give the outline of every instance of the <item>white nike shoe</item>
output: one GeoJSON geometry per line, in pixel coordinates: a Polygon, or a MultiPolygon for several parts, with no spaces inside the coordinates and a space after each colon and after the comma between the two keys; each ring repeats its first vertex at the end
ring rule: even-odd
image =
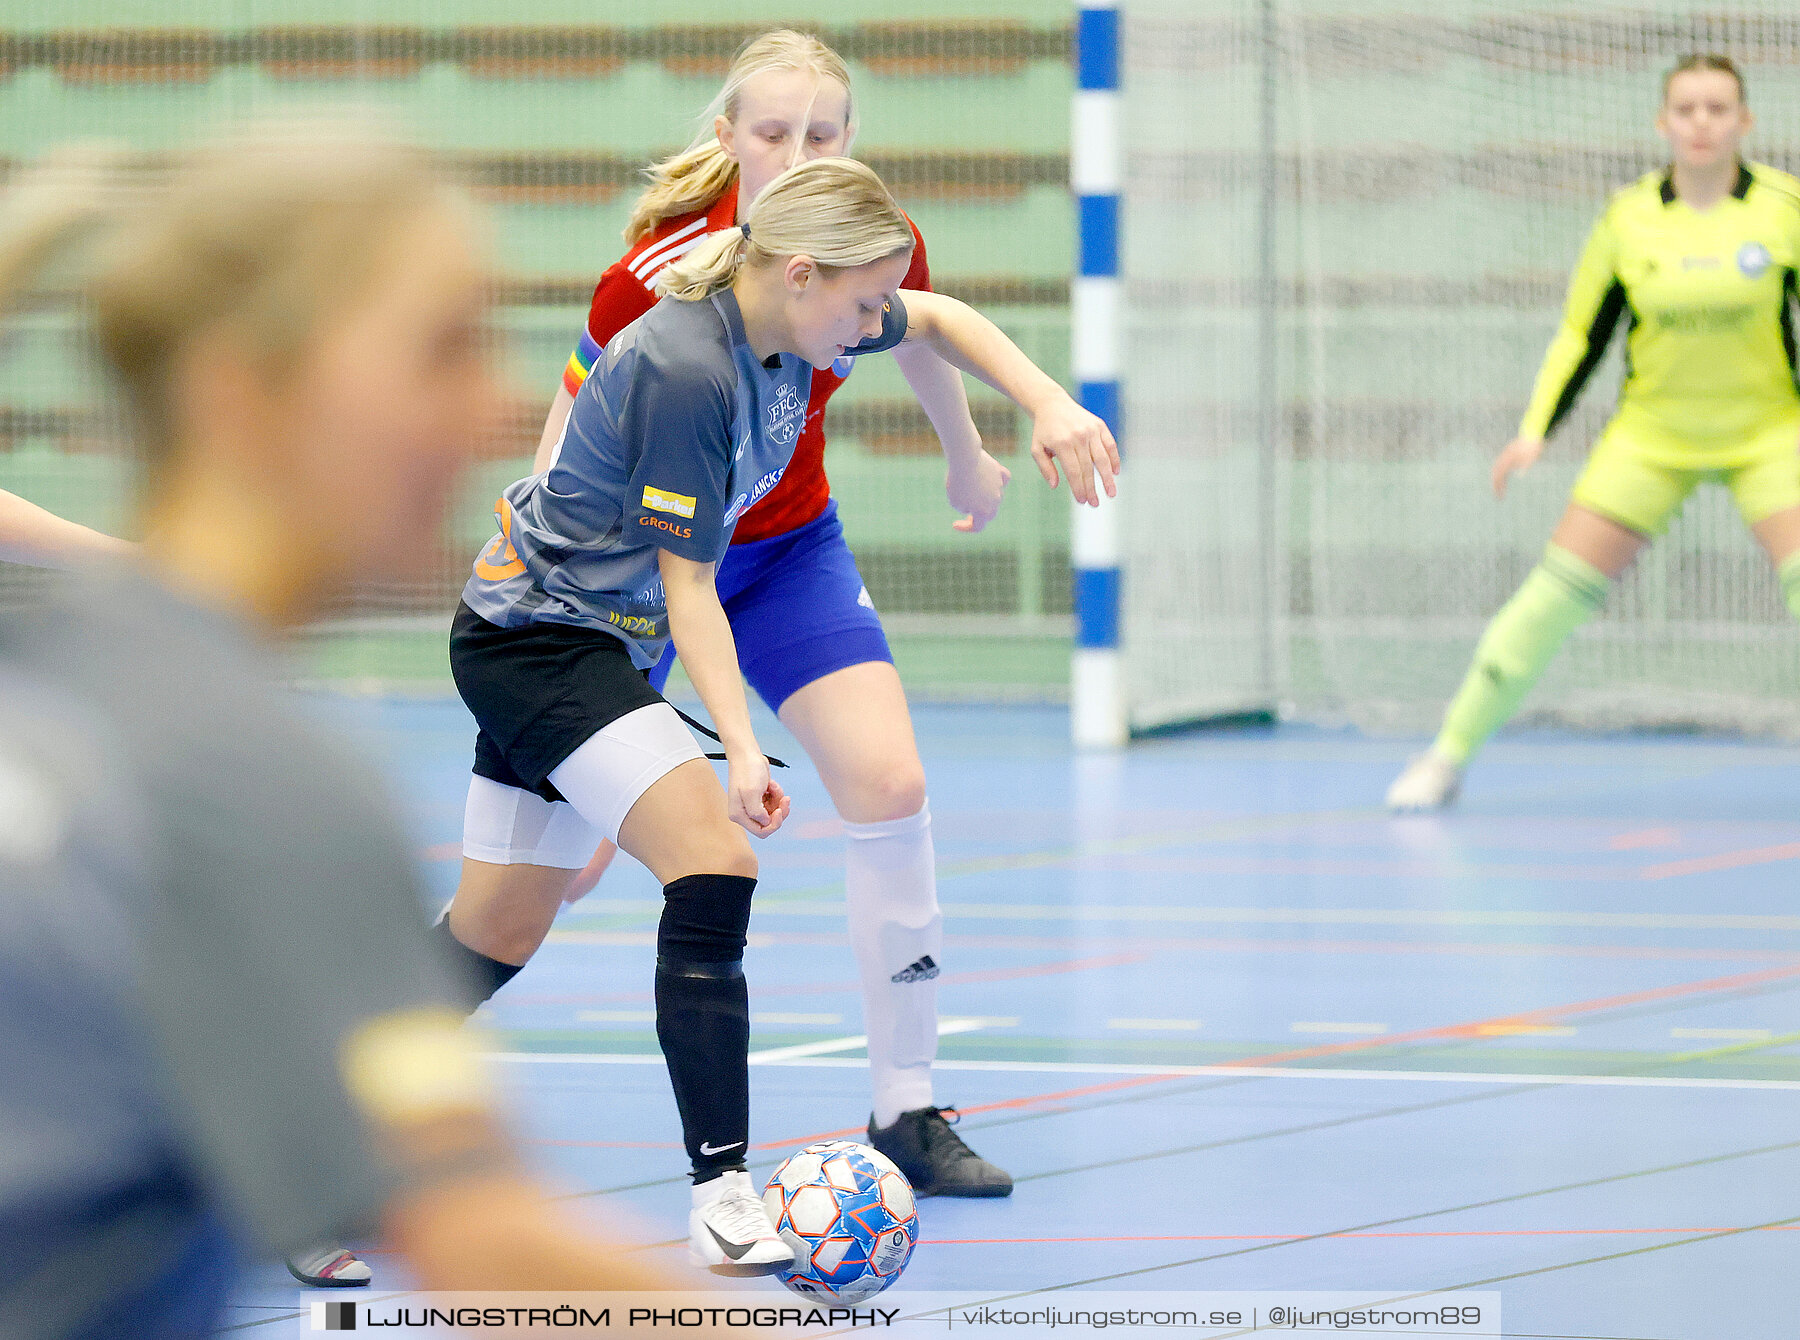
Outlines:
{"type": "Polygon", "coordinates": [[[690,1214],[690,1261],[716,1274],[736,1276],[752,1276],[778,1273],[794,1264],[794,1252],[779,1238],[746,1171],[734,1170],[692,1189],[693,1208],[690,1214]]]}
{"type": "Polygon", "coordinates": [[[1445,808],[1454,802],[1459,792],[1464,770],[1431,749],[1413,759],[1389,788],[1385,800],[1388,809],[1397,812],[1421,812],[1445,808]]]}

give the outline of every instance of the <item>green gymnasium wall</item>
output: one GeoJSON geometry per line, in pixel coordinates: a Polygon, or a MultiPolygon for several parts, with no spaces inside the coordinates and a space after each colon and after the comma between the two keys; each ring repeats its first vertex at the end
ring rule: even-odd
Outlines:
{"type": "MultiPolygon", "coordinates": [[[[619,254],[639,166],[685,143],[739,39],[754,29],[796,19],[790,9],[731,0],[596,4],[293,0],[127,2],[92,0],[33,6],[0,3],[0,164],[9,168],[71,138],[103,138],[152,152],[181,144],[217,121],[290,105],[361,108],[456,156],[492,210],[502,281],[497,319],[517,411],[507,437],[474,469],[445,529],[432,580],[405,585],[375,579],[312,646],[311,665],[330,678],[442,686],[441,628],[471,556],[490,532],[489,504],[500,486],[523,472],[599,271],[619,254]]],[[[851,59],[862,128],[856,152],[884,173],[925,234],[937,286],[976,302],[1054,375],[1067,380],[1067,288],[1073,242],[1066,176],[1072,10],[1040,0],[937,0],[899,19],[891,3],[836,3],[819,31],[851,59]]],[[[1066,495],[1043,488],[1022,449],[1020,419],[1003,400],[971,381],[971,397],[986,441],[1017,476],[1000,519],[978,538],[953,534],[933,437],[890,360],[870,360],[832,401],[828,468],[848,531],[917,693],[1057,696],[1065,679],[1069,596],[1066,495]]],[[[126,525],[126,469],[96,413],[106,401],[73,351],[70,318],[45,311],[19,321],[0,369],[0,486],[104,529],[126,525]]]]}

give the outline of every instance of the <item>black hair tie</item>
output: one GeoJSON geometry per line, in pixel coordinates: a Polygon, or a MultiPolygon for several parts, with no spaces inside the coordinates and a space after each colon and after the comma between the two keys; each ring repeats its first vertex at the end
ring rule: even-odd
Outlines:
{"type": "Polygon", "coordinates": [[[747,241],[751,238],[751,227],[750,222],[746,221],[738,225],[744,239],[747,241]]]}

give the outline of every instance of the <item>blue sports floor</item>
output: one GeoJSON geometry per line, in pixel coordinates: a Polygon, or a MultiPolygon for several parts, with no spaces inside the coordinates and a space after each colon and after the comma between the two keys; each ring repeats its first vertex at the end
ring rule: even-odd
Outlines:
{"type": "MultiPolygon", "coordinates": [[[[1729,1340],[1800,1335],[1800,748],[1691,738],[1514,736],[1489,750],[1450,816],[1390,819],[1377,804],[1410,745],[1297,728],[1155,739],[1114,758],[1073,755],[1063,714],[1047,708],[929,708],[916,715],[929,774],[947,930],[938,1101],[962,1108],[965,1138],[1019,1179],[1010,1201],[923,1201],[920,1242],[902,1287],[1017,1293],[1060,1286],[1136,1290],[1499,1290],[1509,1336],[1729,1340]]],[[[625,860],[564,918],[540,957],[489,1008],[520,1128],[548,1174],[598,1217],[626,1213],[647,1250],[675,1259],[688,1205],[675,1116],[649,1022],[655,884],[625,860]]],[[[765,718],[764,746],[795,759],[791,823],[766,844],[749,960],[754,1030],[754,1171],[766,1172],[806,1138],[859,1128],[868,1117],[858,998],[841,908],[841,838],[821,788],[788,737],[765,718]]],[[[379,743],[440,896],[452,892],[471,726],[459,703],[326,701],[327,713],[379,743]]],[[[311,1295],[264,1268],[234,1310],[234,1327],[280,1334],[311,1295]]],[[[404,1284],[392,1260],[374,1255],[379,1284],[404,1284]]]]}

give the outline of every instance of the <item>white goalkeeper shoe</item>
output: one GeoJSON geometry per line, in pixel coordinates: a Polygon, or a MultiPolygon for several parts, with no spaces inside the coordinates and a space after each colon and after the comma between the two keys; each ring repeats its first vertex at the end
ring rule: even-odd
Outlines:
{"type": "Polygon", "coordinates": [[[1430,749],[1412,760],[1387,791],[1385,802],[1388,809],[1395,812],[1423,812],[1446,808],[1454,802],[1459,792],[1464,770],[1430,749]]]}

